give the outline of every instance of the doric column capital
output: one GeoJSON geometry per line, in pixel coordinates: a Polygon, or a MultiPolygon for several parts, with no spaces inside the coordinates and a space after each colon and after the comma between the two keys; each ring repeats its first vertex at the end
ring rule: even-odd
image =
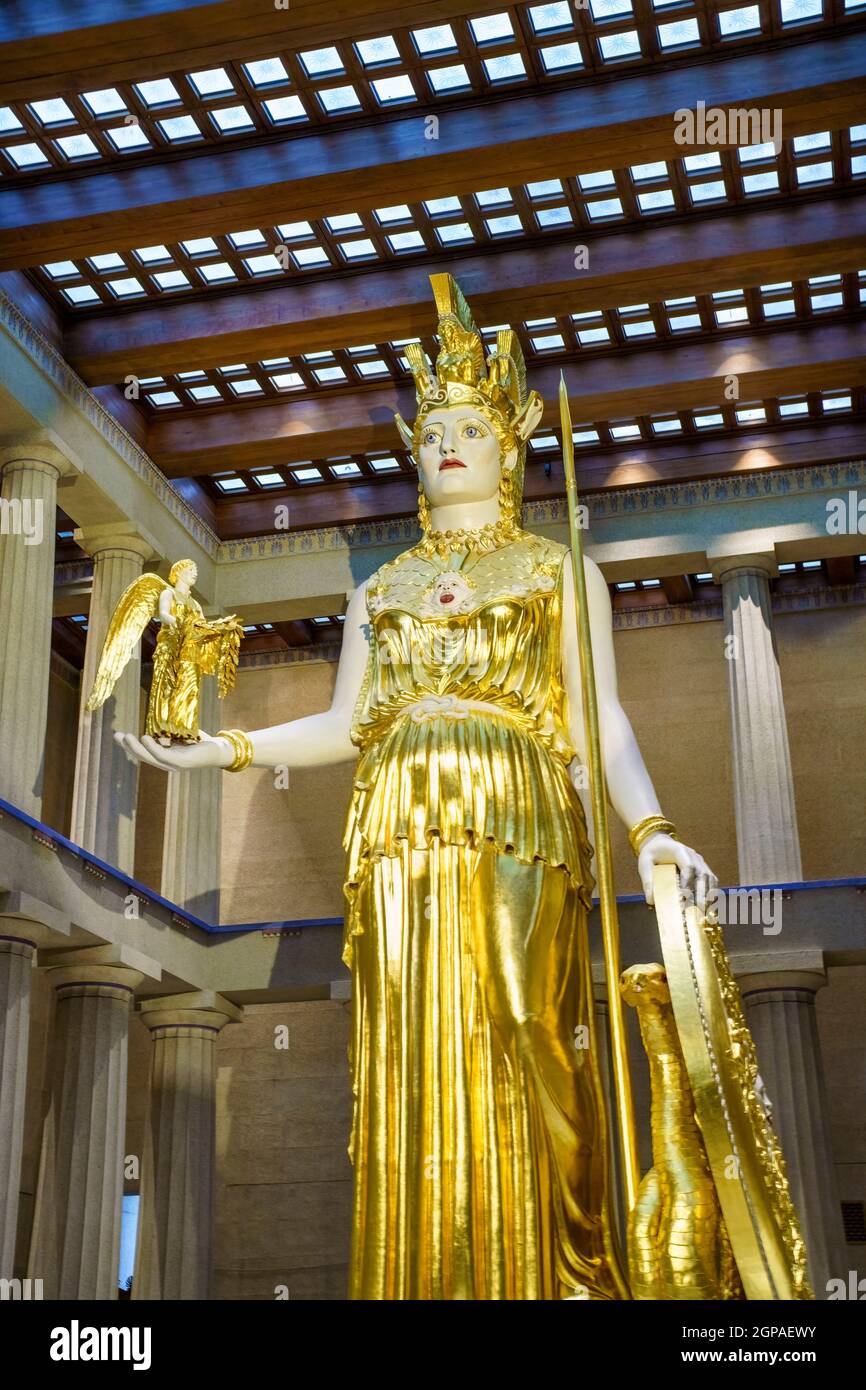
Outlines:
{"type": "Polygon", "coordinates": [[[723,584],[737,573],[754,573],[766,579],[778,577],[778,562],[773,548],[766,549],[758,548],[752,551],[728,551],[722,547],[707,550],[707,561],[715,582],[723,584]]]}
{"type": "Polygon", "coordinates": [[[112,553],[118,553],[140,559],[143,563],[157,557],[158,553],[153,542],[133,526],[122,523],[108,523],[100,525],[75,529],[74,536],[76,543],[95,560],[112,553]]]}
{"type": "Polygon", "coordinates": [[[765,992],[796,991],[814,994],[828,983],[828,979],[823,952],[817,948],[797,951],[767,952],[732,956],[731,961],[733,972],[743,997],[765,992]]]}
{"type": "Polygon", "coordinates": [[[243,1016],[243,1009],[212,990],[203,990],[174,995],[143,999],[139,1006],[139,1016],[157,1039],[162,1031],[183,1028],[207,1031],[216,1034],[228,1023],[239,1022],[243,1016]]]}
{"type": "Polygon", "coordinates": [[[132,996],[144,979],[161,980],[162,968],[159,963],[125,944],[106,944],[68,951],[56,950],[40,953],[39,965],[47,968],[47,978],[55,988],[64,990],[73,985],[80,992],[88,992],[91,986],[96,991],[107,988],[132,996]]]}
{"type": "Polygon", "coordinates": [[[39,948],[60,947],[62,938],[70,936],[71,920],[58,910],[28,894],[17,889],[0,893],[0,937],[9,940],[17,939],[39,948]]]}
{"type": "Polygon", "coordinates": [[[64,452],[49,440],[38,439],[0,447],[0,475],[18,471],[46,472],[56,477],[61,477],[73,471],[73,466],[64,452]]]}

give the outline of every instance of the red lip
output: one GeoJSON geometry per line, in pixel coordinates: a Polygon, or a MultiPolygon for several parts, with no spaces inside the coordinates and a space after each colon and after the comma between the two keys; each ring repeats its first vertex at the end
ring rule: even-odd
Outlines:
{"type": "Polygon", "coordinates": [[[442,462],[439,467],[439,471],[443,471],[450,468],[465,468],[466,466],[463,462],[457,459],[449,459],[442,462]]]}

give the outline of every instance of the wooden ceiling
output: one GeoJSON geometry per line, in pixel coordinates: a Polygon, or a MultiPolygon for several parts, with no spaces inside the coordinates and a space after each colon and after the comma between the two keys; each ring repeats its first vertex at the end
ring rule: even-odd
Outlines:
{"type": "Polygon", "coordinates": [[[272,531],[275,504],[290,499],[290,524],[299,528],[411,513],[417,483],[392,421],[395,408],[411,416],[414,399],[402,349],[416,337],[435,355],[429,273],[453,269],[485,329],[509,322],[519,331],[533,380],[549,405],[526,471],[529,498],[563,493],[555,403],[560,370],[569,381],[582,487],[604,488],[862,456],[866,435],[866,374],[862,348],[866,293],[866,0],[607,0],[511,5],[435,0],[388,9],[378,0],[262,6],[258,0],[148,0],[146,17],[115,21],[116,4],[46,0],[37,7],[15,7],[0,47],[0,269],[25,271],[70,362],[224,538],[272,531]],[[779,111],[782,135],[776,147],[754,131],[718,144],[680,144],[676,113],[699,106],[779,111]]]}

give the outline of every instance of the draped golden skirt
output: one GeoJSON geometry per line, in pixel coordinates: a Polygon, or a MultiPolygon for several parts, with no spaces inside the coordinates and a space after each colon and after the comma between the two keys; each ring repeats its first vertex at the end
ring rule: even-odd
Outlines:
{"type": "Polygon", "coordinates": [[[364,859],[350,892],[351,955],[354,980],[351,1056],[355,1106],[350,1152],[356,1170],[350,1296],[359,1299],[556,1299],[574,1294],[606,1299],[626,1296],[613,1245],[608,1207],[608,1143],[598,1059],[584,902],[573,877],[564,867],[524,862],[492,845],[447,844],[434,834],[424,849],[402,841],[392,854],[364,859]]]}

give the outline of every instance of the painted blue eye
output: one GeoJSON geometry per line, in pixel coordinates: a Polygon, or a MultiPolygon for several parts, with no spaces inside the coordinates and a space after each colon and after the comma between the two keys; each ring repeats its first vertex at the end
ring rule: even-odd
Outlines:
{"type": "Polygon", "coordinates": [[[475,437],[479,435],[479,431],[477,427],[471,425],[466,428],[465,432],[468,437],[475,437]]]}

